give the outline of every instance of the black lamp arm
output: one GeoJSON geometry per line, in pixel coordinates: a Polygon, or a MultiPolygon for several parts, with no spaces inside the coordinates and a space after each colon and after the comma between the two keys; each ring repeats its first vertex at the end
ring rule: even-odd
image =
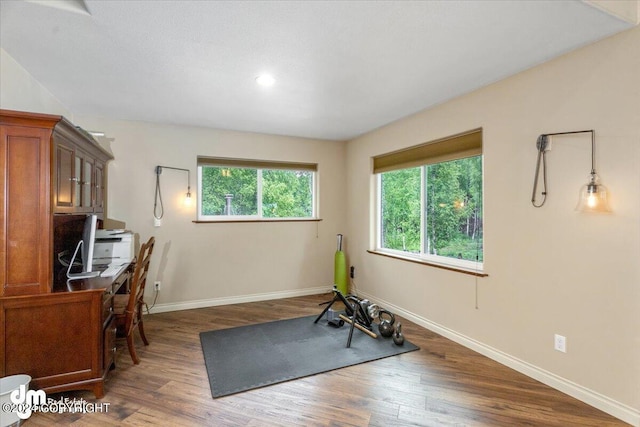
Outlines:
{"type": "MultiPolygon", "coordinates": [[[[595,168],[595,130],[582,130],[580,131],[574,131],[564,132],[550,133],[539,135],[542,137],[561,135],[575,134],[584,133],[591,133],[591,141],[592,147],[591,154],[591,174],[593,175],[596,173],[595,168]]],[[[538,149],[542,151],[546,149],[546,144],[545,142],[544,147],[540,147],[538,144],[538,149]]]]}
{"type": "Polygon", "coordinates": [[[162,169],[169,169],[173,170],[186,171],[188,174],[188,192],[190,192],[190,171],[189,169],[163,166],[158,165],[157,167],[156,165],[156,174],[159,175],[162,173],[162,169]]]}

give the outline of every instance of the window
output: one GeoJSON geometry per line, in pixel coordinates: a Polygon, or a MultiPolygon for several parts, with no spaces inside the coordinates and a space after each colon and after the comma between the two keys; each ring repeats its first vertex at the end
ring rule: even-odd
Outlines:
{"type": "Polygon", "coordinates": [[[482,270],[483,254],[483,200],[482,131],[478,130],[374,158],[374,171],[377,175],[378,202],[377,207],[377,250],[384,252],[421,259],[428,262],[476,270],[482,270]]]}
{"type": "Polygon", "coordinates": [[[316,217],[316,193],[315,188],[317,164],[273,162],[219,158],[198,157],[198,220],[210,220],[301,219],[310,219],[316,217]]]}

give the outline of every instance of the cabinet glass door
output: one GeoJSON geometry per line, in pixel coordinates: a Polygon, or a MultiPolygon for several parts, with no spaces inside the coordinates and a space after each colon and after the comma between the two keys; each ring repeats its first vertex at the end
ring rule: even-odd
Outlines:
{"type": "Polygon", "coordinates": [[[72,207],[73,193],[75,185],[73,172],[74,158],[74,154],[73,149],[59,143],[56,147],[56,177],[55,188],[56,192],[55,205],[56,208],[63,207],[72,207]]]}
{"type": "Polygon", "coordinates": [[[81,176],[82,178],[82,165],[83,161],[82,158],[76,155],[73,174],[74,174],[74,189],[73,206],[77,207],[81,206],[81,202],[82,198],[81,197],[82,181],[81,176]]]}
{"type": "Polygon", "coordinates": [[[102,162],[96,161],[95,166],[95,186],[94,184],[95,192],[95,200],[94,207],[96,212],[102,212],[104,207],[104,165],[102,162]]]}
{"type": "Polygon", "coordinates": [[[89,159],[85,159],[84,161],[82,174],[83,178],[82,187],[82,202],[81,206],[84,208],[91,208],[93,204],[92,191],[94,183],[93,182],[93,164],[89,159]]]}

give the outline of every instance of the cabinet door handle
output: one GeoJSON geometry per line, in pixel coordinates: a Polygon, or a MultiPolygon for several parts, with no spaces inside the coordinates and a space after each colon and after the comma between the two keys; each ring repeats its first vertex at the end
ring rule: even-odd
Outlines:
{"type": "Polygon", "coordinates": [[[72,177],[68,179],[71,181],[74,182],[79,182],[79,178],[75,177],[72,177]]]}

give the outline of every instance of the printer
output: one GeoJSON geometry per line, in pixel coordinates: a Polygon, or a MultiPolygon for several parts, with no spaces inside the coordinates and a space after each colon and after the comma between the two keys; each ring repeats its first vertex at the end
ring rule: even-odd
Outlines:
{"type": "Polygon", "coordinates": [[[120,264],[128,263],[132,261],[134,257],[134,240],[132,231],[120,229],[97,229],[94,245],[93,260],[93,265],[120,264]]]}

